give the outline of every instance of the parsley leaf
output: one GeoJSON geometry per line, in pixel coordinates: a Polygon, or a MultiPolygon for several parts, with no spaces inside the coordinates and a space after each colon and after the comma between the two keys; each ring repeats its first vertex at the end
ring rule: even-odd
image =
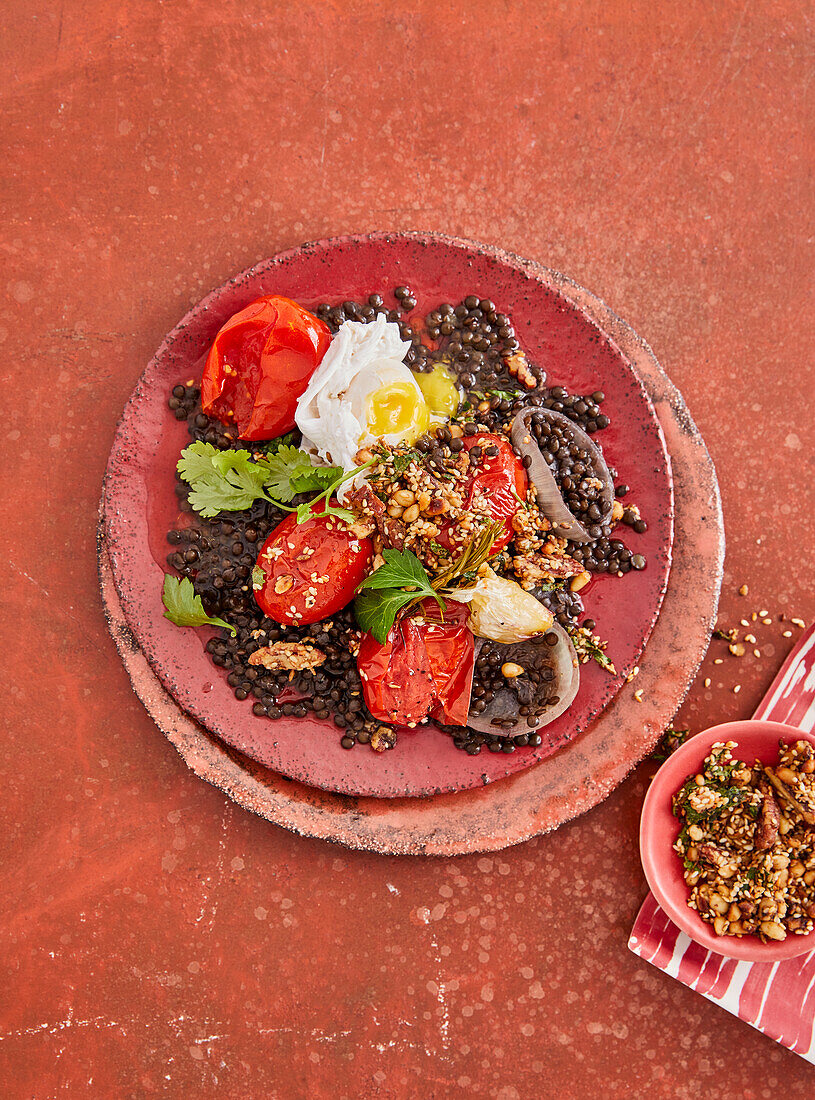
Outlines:
{"type": "Polygon", "coordinates": [[[395,588],[360,593],[356,598],[353,607],[357,623],[362,630],[371,634],[380,644],[384,644],[399,611],[414,599],[415,593],[395,588]]]}
{"type": "Polygon", "coordinates": [[[367,577],[360,585],[358,590],[371,589],[380,589],[410,586],[422,591],[427,595],[435,596],[428,574],[418,557],[410,550],[399,551],[391,548],[383,549],[384,564],[367,577]]]}
{"type": "Polygon", "coordinates": [[[443,612],[444,604],[431,584],[430,577],[413,551],[398,551],[388,547],[383,552],[385,563],[366,578],[358,588],[358,594],[354,602],[354,613],[361,628],[369,633],[383,645],[399,611],[408,604],[427,597],[435,598],[443,612]]]}
{"type": "Polygon", "coordinates": [[[164,580],[162,599],[165,609],[164,616],[178,626],[198,626],[207,624],[222,627],[232,632],[233,636],[237,633],[236,628],[220,618],[208,616],[203,607],[201,597],[196,594],[190,578],[177,578],[166,573],[164,580]]]}

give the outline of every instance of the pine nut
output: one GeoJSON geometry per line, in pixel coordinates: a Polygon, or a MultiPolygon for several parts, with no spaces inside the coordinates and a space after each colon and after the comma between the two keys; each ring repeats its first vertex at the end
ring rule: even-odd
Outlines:
{"type": "Polygon", "coordinates": [[[588,584],[591,579],[591,575],[588,571],[584,571],[574,576],[573,576],[570,582],[570,590],[574,592],[578,592],[584,588],[588,584]]]}

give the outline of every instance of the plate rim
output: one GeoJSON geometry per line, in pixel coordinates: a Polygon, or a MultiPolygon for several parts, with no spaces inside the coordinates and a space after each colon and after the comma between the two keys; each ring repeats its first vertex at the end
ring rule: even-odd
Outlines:
{"type": "MultiPolygon", "coordinates": [[[[575,800],[567,795],[543,806],[531,778],[540,770],[528,769],[489,786],[493,825],[479,829],[463,806],[483,793],[477,790],[425,799],[354,799],[321,791],[285,779],[228,749],[181,712],[156,679],[121,619],[117,621],[116,594],[108,573],[106,582],[104,535],[100,526],[99,566],[108,623],[135,689],[151,716],[195,773],[225,791],[236,803],[300,835],[329,840],[353,848],[390,854],[449,855],[495,851],[549,831],[594,806],[615,788],[656,743],[666,722],[684,699],[706,651],[717,610],[724,562],[724,533],[720,494],[712,459],[679,391],[669,380],[649,345],[599,297],[584,289],[572,279],[536,261],[520,261],[558,285],[624,350],[629,359],[641,361],[645,371],[636,370],[654,405],[663,430],[681,447],[681,466],[692,474],[693,500],[687,501],[684,485],[679,495],[683,503],[704,507],[704,525],[695,524],[696,537],[705,536],[703,563],[709,574],[693,623],[693,636],[685,639],[686,658],[677,684],[657,707],[648,700],[640,712],[644,733],[628,763],[614,768],[604,783],[584,787],[575,800]]],[[[671,653],[664,605],[649,646],[671,653]]],[[[611,722],[614,707],[633,701],[633,688],[627,687],[603,714],[611,722]]],[[[667,589],[666,602],[675,602],[675,567],[667,589]]],[[[520,260],[516,255],[487,245],[488,250],[520,260]]],[[[479,243],[435,234],[445,240],[460,240],[466,244],[479,243]]],[[[676,456],[669,446],[674,465],[676,505],[676,456]]]]}

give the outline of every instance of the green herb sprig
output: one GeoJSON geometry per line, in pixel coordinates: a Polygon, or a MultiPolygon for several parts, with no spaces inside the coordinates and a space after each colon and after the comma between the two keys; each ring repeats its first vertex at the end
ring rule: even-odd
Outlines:
{"type": "Polygon", "coordinates": [[[341,485],[372,465],[374,460],[347,473],[340,467],[315,465],[309,455],[290,444],[280,444],[273,453],[255,455],[244,449],[220,451],[211,444],[197,440],[183,450],[177,465],[179,476],[190,485],[189,502],[196,512],[206,518],[211,518],[224,511],[239,511],[247,509],[257,500],[265,500],[286,511],[297,513],[298,524],[310,518],[334,515],[350,523],[355,517],[350,510],[331,504],[331,497],[341,485]],[[293,507],[288,506],[299,494],[318,493],[313,499],[293,507]]]}
{"type": "Polygon", "coordinates": [[[201,598],[195,592],[190,578],[178,578],[166,573],[164,580],[162,599],[165,608],[164,616],[178,626],[195,626],[208,625],[219,626],[232,632],[233,636],[237,633],[236,628],[221,618],[208,616],[204,609],[201,598]]]}
{"type": "Polygon", "coordinates": [[[458,558],[432,579],[416,555],[410,550],[385,549],[382,554],[386,562],[361,583],[354,604],[354,612],[359,626],[383,645],[400,611],[406,613],[425,598],[431,597],[437,601],[443,613],[445,608],[443,597],[452,597],[456,589],[475,581],[478,570],[490,556],[493,543],[503,527],[503,523],[499,521],[489,525],[469,544],[458,558]]]}
{"type": "Polygon", "coordinates": [[[354,604],[354,613],[361,629],[371,634],[380,644],[384,644],[399,611],[408,605],[428,597],[435,599],[443,612],[445,605],[437,593],[427,572],[416,555],[410,550],[399,551],[389,548],[382,551],[385,563],[366,578],[359,587],[354,604]]]}

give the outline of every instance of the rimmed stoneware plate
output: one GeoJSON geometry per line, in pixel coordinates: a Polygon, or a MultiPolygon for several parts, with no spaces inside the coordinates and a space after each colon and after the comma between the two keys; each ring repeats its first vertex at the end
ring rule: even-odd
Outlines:
{"type": "Polygon", "coordinates": [[[106,542],[125,618],[150,666],[181,708],[230,746],[266,766],[309,785],[346,794],[385,797],[424,796],[482,786],[525,769],[577,739],[612,700],[639,659],[659,612],[669,575],[673,534],[673,494],[670,464],[657,415],[628,354],[579,301],[572,300],[560,283],[528,264],[481,245],[419,234],[377,235],[323,241],[283,253],[239,275],[203,299],[168,336],[138,382],[119,425],[107,470],[104,500],[106,542]],[[240,703],[203,648],[211,630],[179,629],[164,618],[160,595],[167,551],[166,531],[178,521],[173,466],[189,436],[166,406],[171,386],[200,375],[201,361],[219,327],[234,313],[263,293],[281,293],[308,305],[322,301],[363,300],[374,291],[388,297],[399,283],[410,284],[423,312],[471,293],[491,298],[512,318],[523,349],[548,373],[550,383],[580,394],[602,389],[611,426],[596,437],[649,524],[643,535],[624,528],[626,544],[647,558],[647,569],[620,577],[599,576],[582,595],[604,638],[618,674],[611,676],[592,662],[581,669],[580,691],[569,711],[544,729],[540,747],[474,757],[455,749],[450,738],[433,727],[402,732],[395,750],[379,755],[367,749],[343,750],[334,724],[310,718],[272,721],[252,714],[251,699],[240,703]]]}
{"type": "Polygon", "coordinates": [[[551,270],[494,249],[495,258],[519,266],[575,303],[612,337],[634,367],[655,408],[671,455],[675,498],[675,534],[671,577],[660,615],[640,664],[640,675],[623,689],[581,737],[539,767],[527,769],[486,787],[421,799],[356,797],[322,791],[288,779],[233,750],[184,713],[153,672],[127,624],[113,580],[106,544],[104,514],[100,518],[99,561],[102,595],[111,632],[139,699],[193,772],[224,791],[234,802],[293,832],[383,854],[453,855],[498,850],[554,829],[603,800],[653,747],[684,697],[707,648],[718,604],[725,550],[720,498],[712,461],[679,393],[668,379],[648,346],[598,298],[551,270]]]}
{"type": "Polygon", "coordinates": [[[763,942],[756,936],[720,936],[687,904],[689,889],[684,880],[682,863],[672,848],[682,825],[672,812],[672,798],[688,777],[701,771],[705,759],[715,743],[734,741],[733,757],[751,765],[757,760],[766,765],[778,762],[779,741],[790,743],[803,739],[815,745],[815,734],[782,723],[759,720],[746,720],[721,724],[695,735],[672,754],[655,775],[644,800],[640,829],[640,849],[643,868],[650,888],[663,910],[679,928],[703,947],[726,957],[755,962],[775,962],[808,953],[815,947],[815,931],[805,935],[789,934],[785,940],[763,942]]]}

